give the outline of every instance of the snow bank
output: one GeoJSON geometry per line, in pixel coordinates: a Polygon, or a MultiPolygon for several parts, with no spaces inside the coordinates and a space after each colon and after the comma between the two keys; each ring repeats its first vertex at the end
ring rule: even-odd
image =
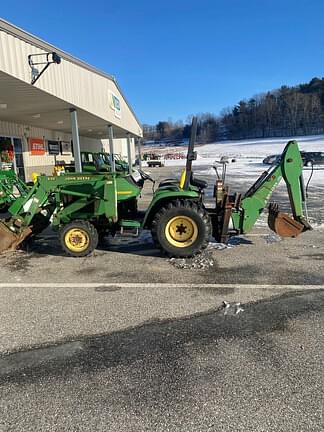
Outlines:
{"type": "Polygon", "coordinates": [[[324,151],[324,136],[311,136],[307,137],[303,137],[279,138],[275,138],[260,140],[229,141],[225,143],[218,143],[208,144],[198,148],[198,153],[202,156],[210,157],[224,155],[247,157],[258,157],[263,158],[268,155],[281,153],[288,141],[295,139],[299,144],[300,150],[311,151],[324,151]]]}
{"type": "MultiPolygon", "coordinates": [[[[196,175],[215,175],[212,166],[216,160],[220,160],[221,156],[228,156],[230,161],[235,158],[236,162],[230,163],[228,168],[229,172],[235,172],[235,175],[241,175],[245,177],[254,177],[266,170],[269,166],[263,164],[262,161],[265,157],[271,154],[280,154],[283,150],[288,141],[294,139],[298,141],[301,150],[310,151],[324,151],[324,135],[317,136],[282,138],[275,138],[260,140],[255,139],[253,140],[231,141],[226,142],[209,144],[197,147],[198,158],[193,163],[196,175]],[[206,169],[201,167],[206,165],[206,169]]],[[[319,187],[324,186],[324,166],[322,167],[315,167],[312,180],[312,185],[319,187]]],[[[185,166],[186,160],[182,159],[180,160],[165,160],[165,166],[185,166]]],[[[311,171],[311,168],[304,168],[304,175],[306,183],[311,171]]]]}

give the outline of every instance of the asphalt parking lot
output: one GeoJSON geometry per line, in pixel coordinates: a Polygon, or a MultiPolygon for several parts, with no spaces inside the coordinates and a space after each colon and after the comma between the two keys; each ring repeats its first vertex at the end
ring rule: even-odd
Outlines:
{"type": "MultiPolygon", "coordinates": [[[[194,262],[170,261],[155,250],[149,234],[145,231],[139,239],[108,239],[91,257],[79,259],[64,257],[55,235],[50,229],[27,250],[0,256],[0,353],[0,431],[225,431],[323,431],[323,384],[324,258],[321,203],[314,199],[309,210],[317,228],[295,239],[281,240],[272,234],[265,225],[264,218],[249,235],[233,239],[225,249],[212,243],[198,266],[194,262]]],[[[157,179],[170,176],[170,167],[151,171],[157,179]]],[[[246,189],[248,185],[244,179],[233,179],[233,187],[246,189]]],[[[279,189],[275,198],[285,206],[284,189],[279,189]]],[[[151,185],[147,184],[142,205],[146,205],[151,185]]]]}
{"type": "Polygon", "coordinates": [[[157,289],[93,289],[57,289],[53,286],[51,290],[39,288],[20,289],[11,287],[2,297],[15,299],[12,310],[2,314],[2,341],[10,334],[22,339],[18,342],[14,337],[7,342],[6,353],[0,357],[0,428],[4,431],[231,431],[323,431],[323,354],[324,294],[322,290],[300,288],[292,290],[282,289],[259,292],[193,289],[165,287],[157,289]],[[221,298],[241,298],[243,311],[236,315],[232,305],[226,314],[220,304],[221,298]],[[20,346],[35,337],[30,347],[20,346]],[[61,315],[65,315],[65,322],[58,321],[61,315]],[[90,334],[84,334],[85,327],[90,334]]]}

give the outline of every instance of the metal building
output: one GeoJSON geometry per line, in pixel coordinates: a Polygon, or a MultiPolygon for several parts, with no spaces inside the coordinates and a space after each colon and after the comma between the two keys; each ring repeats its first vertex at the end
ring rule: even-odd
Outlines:
{"type": "MultiPolygon", "coordinates": [[[[142,128],[134,112],[124,96],[114,77],[108,75],[79,60],[4,20],[0,20],[0,168],[11,161],[22,177],[29,179],[33,171],[51,174],[56,160],[70,161],[73,157],[72,152],[80,143],[81,150],[98,151],[105,150],[109,152],[109,143],[113,137],[115,152],[125,157],[127,150],[127,138],[130,139],[133,160],[135,156],[134,140],[142,137],[142,128]]],[[[79,162],[76,150],[76,167],[79,162]]]]}

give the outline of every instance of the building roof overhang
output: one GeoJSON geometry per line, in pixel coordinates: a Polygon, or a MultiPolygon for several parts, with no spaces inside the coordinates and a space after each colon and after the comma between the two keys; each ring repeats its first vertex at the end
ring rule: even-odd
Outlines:
{"type": "MultiPolygon", "coordinates": [[[[77,108],[67,102],[56,97],[42,90],[12,76],[0,71],[0,120],[31,126],[48,129],[55,131],[67,133],[71,133],[70,109],[77,108]]],[[[101,139],[108,137],[108,124],[105,120],[77,107],[79,131],[80,136],[101,139]]],[[[114,137],[119,138],[123,138],[127,136],[127,131],[115,125],[113,125],[114,137]]]]}
{"type": "Polygon", "coordinates": [[[0,18],[0,29],[12,35],[45,51],[50,52],[54,51],[61,57],[75,64],[96,74],[113,81],[122,96],[137,122],[140,123],[134,111],[129,103],[126,98],[115,77],[106,73],[100,69],[96,68],[64,51],[59,48],[24,30],[3,19],[0,18]]]}

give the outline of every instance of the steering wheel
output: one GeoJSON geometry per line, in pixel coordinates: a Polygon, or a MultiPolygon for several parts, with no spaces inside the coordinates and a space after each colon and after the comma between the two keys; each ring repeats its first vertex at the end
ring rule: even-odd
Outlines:
{"type": "Polygon", "coordinates": [[[141,176],[144,181],[148,180],[152,182],[153,183],[155,183],[155,180],[148,174],[142,170],[140,169],[138,169],[138,173],[139,172],[141,176]]]}

